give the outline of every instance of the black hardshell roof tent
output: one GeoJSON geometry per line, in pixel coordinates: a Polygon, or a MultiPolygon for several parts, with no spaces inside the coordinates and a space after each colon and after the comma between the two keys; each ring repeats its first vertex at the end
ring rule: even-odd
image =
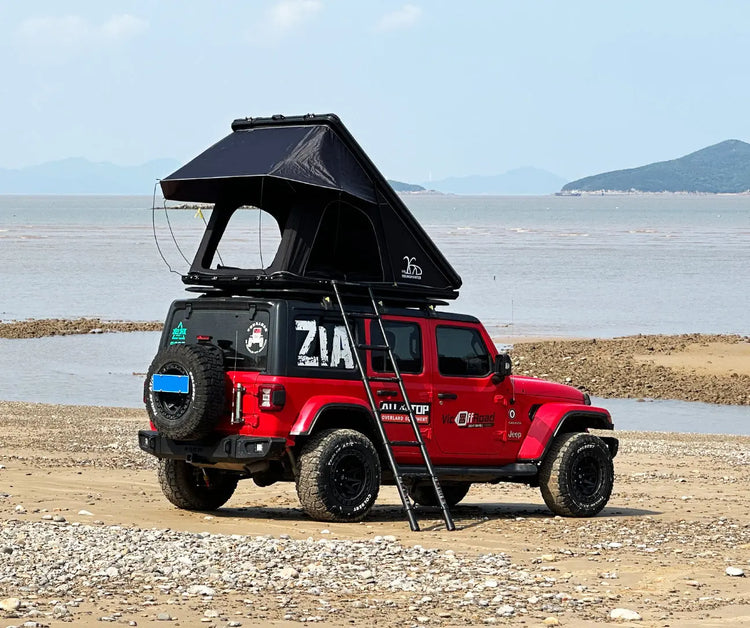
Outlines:
{"type": "Polygon", "coordinates": [[[168,200],[211,203],[215,206],[189,272],[182,278],[185,283],[236,294],[261,290],[315,290],[330,279],[374,288],[376,295],[415,301],[457,297],[461,279],[341,122],[335,114],[294,117],[252,118],[234,120],[232,133],[160,182],[164,196],[168,200]],[[228,268],[216,263],[216,251],[231,217],[238,208],[249,204],[274,216],[281,230],[281,242],[273,262],[265,269],[228,268]]]}

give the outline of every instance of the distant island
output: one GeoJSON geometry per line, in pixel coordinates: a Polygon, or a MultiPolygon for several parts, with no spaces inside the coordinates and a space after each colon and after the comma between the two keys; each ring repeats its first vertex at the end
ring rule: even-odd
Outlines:
{"type": "Polygon", "coordinates": [[[388,179],[387,181],[396,192],[423,192],[427,191],[425,187],[415,184],[407,183],[399,181],[388,179]]]}
{"type": "Polygon", "coordinates": [[[712,193],[741,193],[750,191],[750,143],[732,139],[702,149],[677,159],[654,163],[636,168],[613,171],[587,177],[568,183],[562,187],[562,193],[597,192],[675,192],[712,193]]]}

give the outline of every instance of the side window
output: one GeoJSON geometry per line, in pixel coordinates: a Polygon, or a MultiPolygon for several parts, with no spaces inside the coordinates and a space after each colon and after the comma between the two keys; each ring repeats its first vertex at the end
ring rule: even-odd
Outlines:
{"type": "Polygon", "coordinates": [[[490,356],[479,332],[475,329],[467,327],[460,327],[438,326],[436,332],[439,371],[442,375],[451,376],[475,377],[486,376],[491,372],[491,361],[490,356]]]}
{"type": "MultiPolygon", "coordinates": [[[[423,368],[421,333],[419,325],[414,323],[385,320],[383,322],[387,339],[394,353],[398,367],[401,373],[421,373],[423,368]]],[[[372,351],[372,369],[377,372],[392,372],[392,366],[386,352],[382,351],[372,351]]],[[[377,321],[371,321],[371,342],[375,345],[383,344],[382,334],[377,321]]]]}

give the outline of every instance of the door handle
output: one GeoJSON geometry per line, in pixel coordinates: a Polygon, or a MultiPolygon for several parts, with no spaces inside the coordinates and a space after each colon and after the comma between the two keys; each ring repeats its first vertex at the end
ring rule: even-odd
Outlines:
{"type": "Polygon", "coordinates": [[[457,399],[458,395],[455,393],[438,393],[438,400],[442,400],[446,399],[453,400],[457,399]]]}
{"type": "Polygon", "coordinates": [[[398,396],[398,392],[397,391],[381,389],[376,391],[377,396],[382,397],[393,397],[398,396]]]}

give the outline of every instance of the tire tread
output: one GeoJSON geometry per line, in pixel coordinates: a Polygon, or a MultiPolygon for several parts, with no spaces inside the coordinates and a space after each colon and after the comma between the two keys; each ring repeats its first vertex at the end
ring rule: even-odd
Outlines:
{"type": "MultiPolygon", "coordinates": [[[[159,461],[158,476],[159,483],[164,495],[172,504],[181,509],[199,511],[216,510],[229,500],[237,487],[238,479],[225,474],[216,476],[220,483],[211,491],[201,491],[190,482],[190,475],[193,471],[190,464],[180,460],[162,459],[159,461]]],[[[222,472],[212,471],[219,474],[222,472]]]]}
{"type": "MultiPolygon", "coordinates": [[[[344,516],[331,511],[325,500],[325,487],[322,475],[323,459],[329,447],[338,440],[342,438],[353,438],[369,447],[377,465],[378,485],[380,474],[380,467],[377,453],[371,442],[365,435],[358,431],[350,429],[329,429],[313,434],[303,447],[298,462],[298,472],[296,476],[296,488],[301,505],[307,514],[315,520],[326,521],[359,521],[366,516],[371,508],[366,508],[355,516],[344,516]]],[[[377,498],[377,491],[372,501],[377,498]]]]}
{"type": "Polygon", "coordinates": [[[558,435],[551,445],[540,467],[539,476],[540,487],[543,499],[550,510],[557,515],[572,517],[579,517],[592,516],[598,513],[608,501],[612,486],[613,472],[612,463],[606,444],[598,438],[586,432],[572,432],[558,435]],[[600,508],[593,509],[583,509],[575,502],[568,488],[567,474],[571,471],[565,467],[569,451],[581,441],[594,439],[598,446],[603,449],[607,456],[609,485],[606,498],[600,508]]]}

